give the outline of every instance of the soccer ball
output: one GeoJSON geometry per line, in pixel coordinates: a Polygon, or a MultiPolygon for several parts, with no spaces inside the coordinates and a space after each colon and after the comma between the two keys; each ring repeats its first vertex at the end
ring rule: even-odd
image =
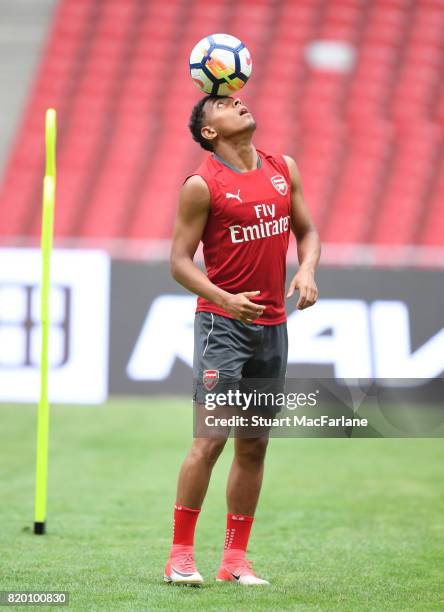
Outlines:
{"type": "Polygon", "coordinates": [[[195,45],[190,56],[190,73],[193,81],[197,87],[208,94],[223,96],[230,95],[243,87],[251,75],[252,67],[251,55],[245,45],[239,39],[227,34],[214,34],[204,38],[195,45]]]}

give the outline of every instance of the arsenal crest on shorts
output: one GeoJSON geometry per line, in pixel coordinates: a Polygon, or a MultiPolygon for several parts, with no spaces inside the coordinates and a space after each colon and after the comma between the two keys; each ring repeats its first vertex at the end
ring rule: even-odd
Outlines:
{"type": "Polygon", "coordinates": [[[214,389],[218,382],[219,378],[219,371],[217,370],[204,370],[203,375],[203,381],[204,387],[208,390],[206,391],[211,391],[214,389]]]}
{"type": "Polygon", "coordinates": [[[285,179],[282,175],[276,175],[272,177],[271,176],[271,181],[275,189],[283,196],[287,195],[288,189],[288,185],[285,179]]]}

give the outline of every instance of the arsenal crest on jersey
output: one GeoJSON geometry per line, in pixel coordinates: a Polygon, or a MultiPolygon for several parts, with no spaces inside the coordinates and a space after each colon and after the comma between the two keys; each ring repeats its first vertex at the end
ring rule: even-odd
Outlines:
{"type": "Polygon", "coordinates": [[[285,179],[282,175],[276,175],[272,177],[271,176],[271,181],[275,189],[283,196],[287,195],[288,189],[288,185],[285,179]]]}
{"type": "Polygon", "coordinates": [[[217,370],[204,370],[203,375],[203,381],[204,387],[208,390],[206,391],[211,391],[214,389],[218,382],[219,378],[219,371],[217,370]]]}

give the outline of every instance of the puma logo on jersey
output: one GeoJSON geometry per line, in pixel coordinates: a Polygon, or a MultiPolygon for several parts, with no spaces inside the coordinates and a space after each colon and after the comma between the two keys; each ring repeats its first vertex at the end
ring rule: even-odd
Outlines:
{"type": "Polygon", "coordinates": [[[229,199],[236,199],[241,203],[242,203],[242,199],[240,197],[240,189],[238,189],[237,194],[235,194],[227,192],[226,194],[226,198],[229,199]]]}

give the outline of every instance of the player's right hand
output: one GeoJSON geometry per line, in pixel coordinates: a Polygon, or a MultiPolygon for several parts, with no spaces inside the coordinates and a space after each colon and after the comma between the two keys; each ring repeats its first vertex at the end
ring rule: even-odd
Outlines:
{"type": "Polygon", "coordinates": [[[249,298],[257,297],[262,292],[258,291],[249,291],[230,295],[226,300],[223,306],[226,311],[235,319],[245,323],[252,323],[263,314],[266,306],[253,303],[249,298]]]}

